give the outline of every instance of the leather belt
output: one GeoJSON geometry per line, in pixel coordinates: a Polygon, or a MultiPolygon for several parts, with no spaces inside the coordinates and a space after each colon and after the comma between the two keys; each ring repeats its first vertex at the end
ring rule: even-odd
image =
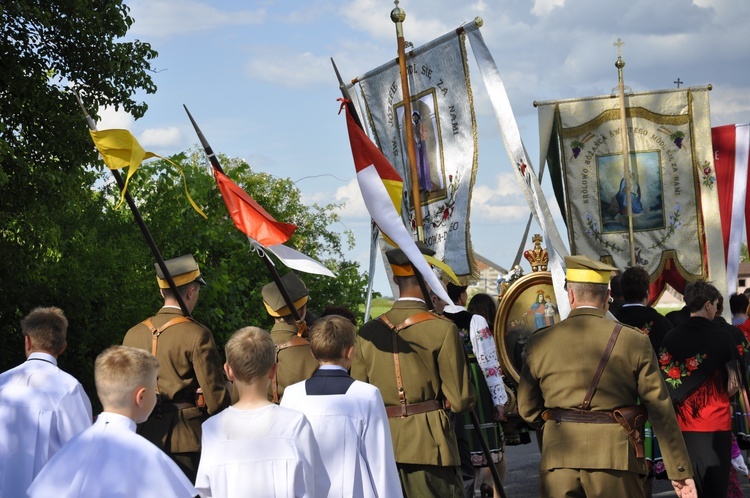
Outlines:
{"type": "Polygon", "coordinates": [[[612,414],[612,412],[602,411],[578,410],[551,409],[545,410],[542,414],[542,419],[546,421],[553,421],[557,423],[563,422],[586,423],[598,424],[609,423],[617,423],[612,414]]]}
{"type": "Polygon", "coordinates": [[[436,400],[427,401],[410,404],[407,403],[403,405],[393,406],[387,406],[386,410],[388,418],[404,418],[407,416],[438,410],[443,408],[442,404],[436,400]]]}

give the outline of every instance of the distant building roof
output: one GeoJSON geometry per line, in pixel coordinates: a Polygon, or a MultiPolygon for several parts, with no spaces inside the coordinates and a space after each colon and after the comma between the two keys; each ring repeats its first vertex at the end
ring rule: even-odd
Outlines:
{"type": "Polygon", "coordinates": [[[478,270],[481,271],[486,268],[490,268],[494,269],[503,273],[507,273],[508,270],[475,252],[474,255],[477,265],[478,270]]]}

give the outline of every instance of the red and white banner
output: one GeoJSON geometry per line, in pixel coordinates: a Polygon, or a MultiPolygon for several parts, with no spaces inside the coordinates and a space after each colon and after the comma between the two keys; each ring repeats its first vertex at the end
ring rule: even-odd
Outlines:
{"type": "MultiPolygon", "coordinates": [[[[750,205],[747,201],[747,191],[750,186],[748,179],[748,166],[750,162],[750,123],[712,127],[712,140],[714,152],[714,163],[717,177],[720,211],[727,269],[727,284],[729,295],[734,294],[737,289],[737,283],[741,244],[743,236],[743,224],[747,224],[750,219],[750,205]]],[[[750,227],[746,230],[750,235],[750,227]]]]}

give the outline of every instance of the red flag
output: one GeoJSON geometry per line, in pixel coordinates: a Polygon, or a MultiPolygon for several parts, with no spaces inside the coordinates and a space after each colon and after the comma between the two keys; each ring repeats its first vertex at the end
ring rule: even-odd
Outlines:
{"type": "Polygon", "coordinates": [[[237,228],[263,246],[269,246],[284,243],[290,238],[296,228],[295,225],[276,221],[268,212],[255,201],[241,188],[223,173],[214,168],[214,175],[228,210],[237,228]]]}

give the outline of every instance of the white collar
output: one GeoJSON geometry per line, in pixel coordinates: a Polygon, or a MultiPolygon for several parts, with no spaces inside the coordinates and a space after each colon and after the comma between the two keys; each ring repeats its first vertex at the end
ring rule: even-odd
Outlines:
{"type": "Polygon", "coordinates": [[[57,359],[53,356],[47,353],[41,352],[32,352],[26,360],[39,360],[44,361],[50,363],[55,366],[57,366],[57,359]]]}
{"type": "Polygon", "coordinates": [[[97,418],[97,423],[101,423],[107,425],[112,425],[113,427],[120,428],[135,432],[137,423],[128,417],[120,414],[104,411],[97,418]]]}

